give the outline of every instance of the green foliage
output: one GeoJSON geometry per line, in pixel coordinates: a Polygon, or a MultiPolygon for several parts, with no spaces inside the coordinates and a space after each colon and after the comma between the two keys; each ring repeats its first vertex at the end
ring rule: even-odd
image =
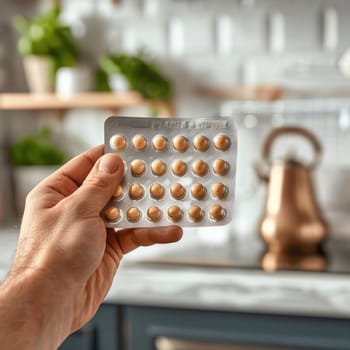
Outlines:
{"type": "Polygon", "coordinates": [[[9,155],[11,163],[16,166],[30,166],[53,165],[60,165],[67,161],[67,157],[64,152],[63,152],[53,145],[51,141],[52,133],[50,129],[45,127],[38,131],[21,139],[11,146],[9,151],[9,155]]]}
{"type": "Polygon", "coordinates": [[[31,19],[26,19],[20,16],[14,18],[14,25],[21,34],[21,36],[18,42],[18,50],[22,56],[28,56],[32,55],[43,56],[50,58],[53,64],[53,74],[61,67],[75,65],[79,55],[78,47],[69,27],[60,23],[59,14],[60,16],[60,6],[55,6],[42,15],[31,19]]]}
{"type": "Polygon", "coordinates": [[[99,70],[96,77],[97,91],[111,91],[108,82],[108,76],[119,73],[125,76],[129,83],[132,90],[138,91],[141,94],[147,99],[152,100],[160,100],[169,101],[172,94],[172,83],[161,73],[156,64],[147,59],[144,54],[135,55],[119,54],[114,55],[107,55],[101,58],[99,64],[99,70]]]}

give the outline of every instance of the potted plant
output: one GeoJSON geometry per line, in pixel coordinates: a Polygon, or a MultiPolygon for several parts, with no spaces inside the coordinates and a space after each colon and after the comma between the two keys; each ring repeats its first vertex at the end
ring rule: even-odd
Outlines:
{"type": "Polygon", "coordinates": [[[17,213],[21,215],[24,209],[25,198],[29,191],[43,179],[49,175],[61,165],[66,162],[68,158],[64,151],[55,145],[52,131],[48,127],[44,127],[39,130],[20,139],[9,147],[9,160],[13,170],[14,182],[15,202],[17,213]]]}
{"type": "Polygon", "coordinates": [[[18,48],[19,52],[24,58],[24,68],[28,84],[31,92],[48,92],[53,90],[57,70],[62,67],[70,67],[76,64],[79,54],[78,48],[75,40],[69,27],[64,25],[60,21],[60,6],[54,6],[43,14],[31,19],[26,19],[23,17],[16,17],[14,21],[15,26],[21,34],[18,43],[18,48]]]}
{"type": "Polygon", "coordinates": [[[140,93],[146,100],[150,101],[153,114],[157,115],[157,109],[161,106],[159,103],[170,106],[172,95],[172,83],[162,72],[156,64],[142,52],[136,55],[132,55],[123,53],[117,54],[109,54],[100,58],[99,63],[99,68],[96,77],[96,89],[99,91],[112,91],[117,92],[124,91],[127,86],[132,90],[140,93]]]}

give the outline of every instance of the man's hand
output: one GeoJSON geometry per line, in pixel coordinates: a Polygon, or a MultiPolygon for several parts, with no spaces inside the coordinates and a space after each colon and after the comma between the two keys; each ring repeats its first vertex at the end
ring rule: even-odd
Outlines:
{"type": "MultiPolygon", "coordinates": [[[[36,314],[34,318],[41,324],[41,344],[33,344],[37,348],[55,348],[72,332],[79,328],[92,318],[109,289],[123,255],[140,246],[147,246],[156,243],[168,243],[178,241],[182,235],[182,229],[176,226],[151,229],[127,229],[116,232],[112,229],[106,229],[100,213],[123,178],[124,169],[122,160],[114,154],[103,155],[103,147],[99,146],[73,159],[41,183],[28,195],[16,254],[13,267],[3,287],[5,296],[12,292],[12,300],[16,296],[29,304],[32,296],[36,314]],[[51,338],[50,343],[45,342],[45,336],[51,338]]],[[[30,305],[28,305],[28,317],[30,317],[30,305]]]]}

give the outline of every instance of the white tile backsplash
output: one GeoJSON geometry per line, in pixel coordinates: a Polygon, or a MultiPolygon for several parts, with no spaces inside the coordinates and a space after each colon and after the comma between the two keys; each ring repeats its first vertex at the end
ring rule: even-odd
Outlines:
{"type": "Polygon", "coordinates": [[[191,15],[187,16],[183,19],[184,25],[185,42],[184,51],[185,55],[191,56],[192,55],[209,55],[215,51],[213,41],[214,37],[213,28],[213,23],[209,13],[205,15],[201,16],[191,15]]]}
{"type": "Polygon", "coordinates": [[[323,45],[324,49],[332,52],[338,50],[339,40],[339,19],[337,10],[333,7],[327,7],[323,9],[323,45]]]}
{"type": "MultiPolygon", "coordinates": [[[[63,1],[64,16],[88,17],[87,26],[93,21],[90,17],[102,19],[105,24],[104,29],[99,28],[100,39],[97,52],[103,51],[103,44],[106,51],[122,49],[132,53],[141,47],[161,57],[191,57],[195,61],[199,55],[226,56],[227,62],[235,56],[245,61],[248,55],[257,55],[270,52],[273,56],[275,53],[308,55],[315,52],[328,51],[337,55],[350,44],[348,33],[349,27],[350,2],[343,0],[311,0],[307,2],[300,0],[289,1],[285,0],[237,1],[225,0],[213,1],[207,0],[125,0],[119,5],[112,6],[110,1],[83,0],[67,1],[63,1]]],[[[90,41],[96,43],[96,36],[91,35],[95,30],[88,30],[90,41]]],[[[83,47],[87,47],[89,41],[85,40],[83,47]]]]}
{"type": "Polygon", "coordinates": [[[322,31],[321,20],[321,14],[319,8],[314,5],[312,0],[310,6],[305,6],[305,3],[299,3],[291,6],[282,12],[286,19],[286,51],[297,51],[312,52],[318,50],[321,46],[322,31]]]}
{"type": "Polygon", "coordinates": [[[234,23],[233,28],[234,34],[233,51],[233,55],[237,53],[257,53],[266,51],[268,38],[267,37],[267,22],[266,15],[263,10],[258,7],[253,10],[250,10],[245,8],[236,12],[233,12],[233,21],[234,23]]]}
{"type": "MultiPolygon", "coordinates": [[[[332,80],[321,76],[319,72],[306,72],[310,64],[336,71],[336,63],[341,54],[350,46],[350,0],[155,0],[125,0],[114,6],[110,0],[63,0],[63,17],[73,28],[87,61],[94,65],[101,54],[121,50],[134,53],[142,47],[159,61],[167,74],[174,81],[177,100],[177,115],[182,116],[210,116],[219,114],[220,102],[197,96],[194,90],[197,84],[228,86],[242,83],[268,82],[283,83],[290,87],[325,87],[332,80]]],[[[284,121],[302,124],[315,130],[325,144],[325,162],[335,164],[350,165],[346,149],[350,148],[350,136],[346,111],[327,116],[316,114],[312,120],[299,115],[287,116],[284,121]]],[[[67,116],[64,126],[65,130],[73,135],[79,128],[79,136],[83,136],[87,146],[102,142],[103,112],[79,111],[67,116]]],[[[9,37],[6,52],[15,58],[7,70],[11,78],[10,85],[6,86],[8,90],[17,91],[25,90],[19,56],[15,52],[16,35],[12,33],[9,37]]],[[[16,6],[11,2],[1,8],[0,21],[5,21],[9,27],[12,15],[18,11],[29,14],[33,12],[32,7],[16,0],[16,6]]],[[[28,127],[19,114],[11,120],[10,134],[14,137],[28,127]]],[[[148,111],[144,109],[129,109],[122,112],[129,115],[147,115],[148,111]]],[[[255,129],[259,131],[269,129],[273,124],[258,120],[255,129]]],[[[343,78],[340,82],[350,90],[350,82],[343,78]]],[[[330,91],[334,91],[338,80],[334,79],[330,91]]],[[[242,169],[250,164],[240,165],[242,169]]]]}
{"type": "Polygon", "coordinates": [[[281,12],[277,11],[278,12],[273,12],[269,14],[268,22],[268,32],[269,48],[270,52],[275,53],[281,53],[285,50],[286,44],[285,16],[281,12]]]}
{"type": "Polygon", "coordinates": [[[155,18],[159,15],[160,7],[160,0],[144,0],[143,3],[143,9],[142,7],[143,15],[146,17],[155,18]]]}
{"type": "Polygon", "coordinates": [[[173,57],[181,57],[185,52],[185,31],[184,24],[182,19],[178,17],[173,17],[169,19],[168,30],[168,46],[169,54],[173,57]]]}
{"type": "Polygon", "coordinates": [[[347,2],[347,3],[342,6],[336,6],[339,4],[335,3],[334,2],[334,6],[337,10],[338,8],[339,26],[339,47],[341,51],[343,51],[350,47],[349,25],[350,11],[350,3],[347,2]]]}
{"type": "Polygon", "coordinates": [[[167,47],[166,25],[163,21],[155,19],[146,19],[133,26],[136,36],[136,47],[144,49],[151,54],[162,57],[166,51],[167,47]]]}
{"type": "Polygon", "coordinates": [[[216,51],[218,55],[223,56],[232,54],[233,42],[234,38],[233,27],[233,20],[229,15],[223,14],[216,17],[215,22],[216,27],[215,32],[216,51]]]}

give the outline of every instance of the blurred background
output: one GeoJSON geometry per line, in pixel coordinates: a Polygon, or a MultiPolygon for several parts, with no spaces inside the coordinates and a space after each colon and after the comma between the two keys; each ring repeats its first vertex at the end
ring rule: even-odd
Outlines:
{"type": "MultiPolygon", "coordinates": [[[[15,162],[34,162],[27,159],[11,160],[9,148],[22,137],[44,128],[50,129],[52,142],[57,143],[68,158],[89,147],[103,142],[103,122],[110,114],[123,115],[194,117],[233,116],[239,127],[239,145],[235,228],[238,236],[245,236],[254,232],[264,201],[266,186],[258,179],[253,165],[261,159],[262,143],[271,129],[284,125],[298,125],[312,130],[321,141],[323,148],[320,165],[313,174],[318,198],[325,214],[331,222],[334,233],[341,234],[348,226],[348,212],[350,204],[348,147],[350,134],[349,89],[350,60],[347,51],[349,45],[347,16],[350,11],[350,5],[345,1],[280,1],[159,1],[155,0],[133,1],[60,1],[24,1],[4,2],[1,13],[0,87],[4,93],[1,97],[1,136],[3,169],[15,162]],[[43,92],[57,92],[46,96],[32,98],[43,92]],[[141,96],[130,94],[129,90],[137,90],[141,96]],[[132,72],[128,67],[135,63],[136,67],[132,72]],[[147,76],[153,85],[148,88],[147,76]],[[60,11],[53,7],[60,4],[60,11]],[[119,93],[117,101],[113,93],[119,93]]],[[[13,179],[12,168],[2,172],[2,186],[3,220],[14,217],[22,205],[16,202],[12,191],[21,192],[13,179]]],[[[309,158],[313,158],[312,149],[298,138],[286,139],[277,149],[291,149],[309,158]]],[[[56,162],[43,159],[38,163],[56,162]]]]}
{"type": "MultiPolygon", "coordinates": [[[[2,1],[0,15],[0,226],[4,233],[16,226],[22,213],[25,195],[31,187],[69,158],[90,147],[103,142],[103,127],[105,119],[111,115],[129,116],[190,117],[232,117],[238,125],[238,143],[236,195],[233,223],[214,230],[206,228],[186,230],[183,242],[163,250],[156,247],[133,253],[127,260],[177,268],[216,268],[231,271],[306,271],[340,273],[350,273],[350,162],[348,152],[350,145],[350,2],[345,0],[103,0],[21,1],[2,1]],[[264,235],[263,218],[294,223],[288,228],[290,251],[281,253],[264,235]],[[309,239],[297,237],[304,221],[317,223],[315,249],[305,249],[309,239]],[[292,182],[274,175],[279,163],[285,165],[284,171],[300,166],[311,176],[305,183],[295,171],[292,182]],[[272,196],[284,203],[295,203],[293,211],[270,213],[266,200],[272,196]],[[266,153],[266,144],[275,129],[282,130],[278,137],[273,136],[273,147],[266,153]],[[313,207],[309,213],[302,205],[304,201],[313,207]],[[296,127],[299,132],[292,131],[284,127],[296,127]]],[[[187,344],[169,343],[163,339],[158,343],[159,349],[193,349],[187,344]]],[[[273,243],[284,241],[276,230],[273,243]]],[[[254,349],[249,347],[231,349],[254,349]]]]}

